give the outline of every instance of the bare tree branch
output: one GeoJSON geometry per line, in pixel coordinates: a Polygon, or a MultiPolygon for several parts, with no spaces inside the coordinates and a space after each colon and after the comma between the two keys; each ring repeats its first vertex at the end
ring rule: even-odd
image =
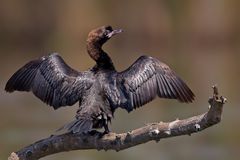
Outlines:
{"type": "Polygon", "coordinates": [[[176,120],[171,122],[167,122],[153,123],[126,133],[117,134],[115,133],[110,133],[100,137],[99,134],[73,134],[69,133],[60,135],[55,135],[45,139],[36,142],[20,150],[15,153],[13,152],[7,160],[36,160],[42,157],[56,153],[61,152],[75,150],[91,149],[104,150],[114,150],[118,151],[122,150],[144,143],[154,140],[157,142],[161,139],[166,138],[183,135],[190,135],[197,132],[201,131],[207,128],[220,122],[222,113],[223,106],[226,101],[226,98],[220,97],[218,95],[218,90],[216,86],[213,86],[213,95],[208,101],[210,105],[208,112],[197,116],[192,117],[182,120],[176,120]]]}

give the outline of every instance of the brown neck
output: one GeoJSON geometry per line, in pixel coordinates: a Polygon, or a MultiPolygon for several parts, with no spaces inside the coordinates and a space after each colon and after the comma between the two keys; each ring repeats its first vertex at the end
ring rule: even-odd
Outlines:
{"type": "Polygon", "coordinates": [[[87,42],[87,51],[91,58],[96,61],[97,66],[98,68],[111,69],[115,70],[114,66],[111,59],[108,55],[108,54],[103,51],[102,49],[102,45],[98,43],[91,42],[87,42]]]}

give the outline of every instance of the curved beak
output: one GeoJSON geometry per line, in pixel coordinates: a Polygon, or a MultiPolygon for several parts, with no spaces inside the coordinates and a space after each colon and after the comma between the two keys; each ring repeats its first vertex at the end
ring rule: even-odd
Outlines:
{"type": "Polygon", "coordinates": [[[107,34],[107,37],[110,38],[115,35],[123,32],[123,30],[121,29],[116,29],[107,34]]]}

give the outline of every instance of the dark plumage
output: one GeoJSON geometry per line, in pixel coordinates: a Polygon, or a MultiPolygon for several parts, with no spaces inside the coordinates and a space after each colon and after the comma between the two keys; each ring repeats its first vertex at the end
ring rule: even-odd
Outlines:
{"type": "Polygon", "coordinates": [[[77,112],[76,119],[62,128],[74,133],[91,131],[94,128],[105,128],[105,132],[109,132],[108,127],[108,123],[111,119],[116,108],[121,107],[129,112],[151,101],[157,96],[163,98],[176,99],[182,102],[188,103],[194,101],[194,94],[184,82],[165,64],[154,58],[147,56],[142,56],[127,69],[122,72],[117,72],[110,57],[102,49],[102,45],[114,35],[120,33],[122,30],[113,30],[111,26],[104,26],[94,30],[89,33],[87,41],[87,50],[89,55],[96,61],[96,65],[88,71],[81,72],[76,71],[68,66],[60,56],[56,53],[51,54],[29,62],[17,71],[8,81],[5,88],[6,92],[21,91],[30,91],[41,100],[55,109],[65,106],[70,106],[79,101],[79,108],[77,112]]]}

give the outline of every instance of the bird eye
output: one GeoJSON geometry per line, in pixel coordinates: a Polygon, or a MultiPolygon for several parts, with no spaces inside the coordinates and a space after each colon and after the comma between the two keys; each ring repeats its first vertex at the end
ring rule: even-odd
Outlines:
{"type": "Polygon", "coordinates": [[[108,31],[112,31],[113,30],[111,26],[107,26],[105,29],[108,31]]]}

